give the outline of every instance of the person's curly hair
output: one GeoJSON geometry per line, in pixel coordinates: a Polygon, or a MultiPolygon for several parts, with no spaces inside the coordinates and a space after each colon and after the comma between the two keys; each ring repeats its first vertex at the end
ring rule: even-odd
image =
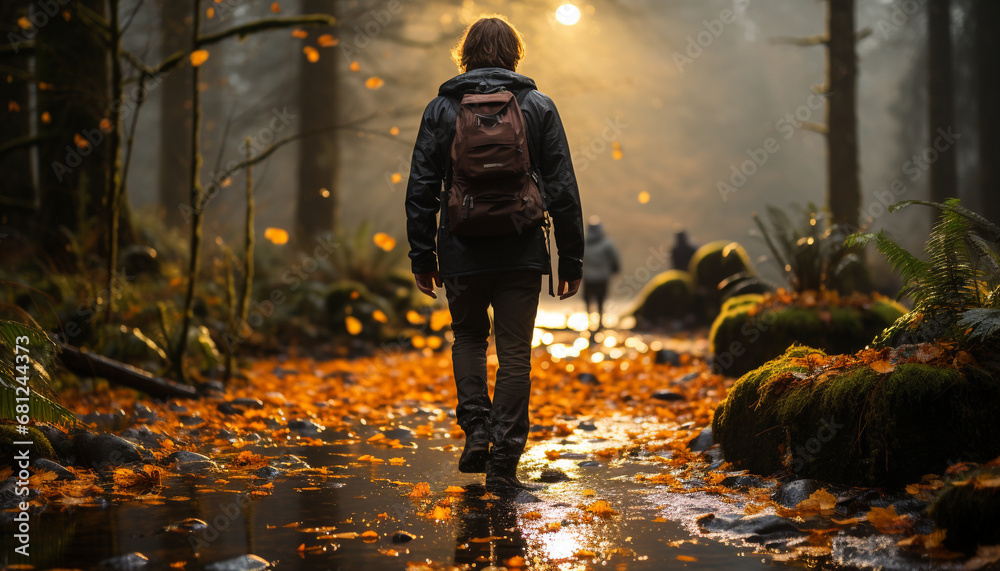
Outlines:
{"type": "Polygon", "coordinates": [[[517,64],[523,59],[525,51],[523,39],[520,33],[504,16],[497,14],[489,14],[481,17],[467,28],[461,39],[452,51],[452,58],[463,72],[489,67],[505,68],[511,71],[516,71],[517,64]]]}

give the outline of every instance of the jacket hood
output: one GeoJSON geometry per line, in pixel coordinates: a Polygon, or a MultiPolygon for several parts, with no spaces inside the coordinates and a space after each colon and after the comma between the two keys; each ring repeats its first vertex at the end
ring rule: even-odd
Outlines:
{"type": "Polygon", "coordinates": [[[605,236],[602,223],[595,224],[588,224],[586,231],[586,236],[585,240],[588,242],[597,242],[603,240],[605,236]]]}
{"type": "Polygon", "coordinates": [[[502,88],[514,92],[518,91],[524,88],[536,88],[535,82],[531,78],[503,68],[480,68],[456,76],[442,84],[439,89],[438,96],[457,97],[469,92],[490,93],[498,91],[502,88]]]}

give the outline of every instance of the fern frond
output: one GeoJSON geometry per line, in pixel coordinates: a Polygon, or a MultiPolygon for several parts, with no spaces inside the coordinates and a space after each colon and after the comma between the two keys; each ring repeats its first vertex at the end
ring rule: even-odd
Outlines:
{"type": "Polygon", "coordinates": [[[944,203],[916,200],[910,200],[904,201],[894,204],[889,207],[890,212],[894,212],[912,205],[922,205],[932,207],[944,212],[952,212],[967,219],[976,225],[977,229],[984,231],[992,235],[995,241],[1000,239],[1000,226],[977,213],[961,205],[959,199],[947,199],[944,203]]]}
{"type": "Polygon", "coordinates": [[[899,273],[905,284],[919,282],[929,269],[929,264],[915,256],[897,244],[883,230],[876,234],[866,233],[857,233],[848,237],[845,243],[850,247],[862,247],[874,242],[876,250],[884,256],[892,267],[899,273]]]}
{"type": "Polygon", "coordinates": [[[975,308],[964,311],[958,322],[960,326],[968,330],[967,336],[974,341],[996,344],[1000,339],[1000,309],[982,308],[975,308]]]}
{"type": "Polygon", "coordinates": [[[53,365],[56,353],[57,346],[39,327],[0,319],[0,417],[14,420],[17,416],[17,396],[24,397],[24,388],[28,388],[30,419],[37,421],[74,424],[76,419],[72,412],[43,394],[49,390],[50,375],[49,370],[53,365]],[[27,381],[23,383],[18,380],[26,377],[27,381]]]}

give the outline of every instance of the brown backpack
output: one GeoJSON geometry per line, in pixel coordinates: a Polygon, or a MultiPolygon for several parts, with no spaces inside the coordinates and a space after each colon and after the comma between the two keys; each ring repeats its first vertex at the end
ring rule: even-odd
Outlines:
{"type": "Polygon", "coordinates": [[[545,220],[543,204],[537,177],[531,166],[525,123],[519,104],[528,90],[523,90],[518,97],[508,91],[485,94],[465,94],[457,112],[456,128],[450,154],[451,180],[448,202],[448,219],[451,233],[462,236],[496,236],[521,232],[542,225],[545,220]]]}

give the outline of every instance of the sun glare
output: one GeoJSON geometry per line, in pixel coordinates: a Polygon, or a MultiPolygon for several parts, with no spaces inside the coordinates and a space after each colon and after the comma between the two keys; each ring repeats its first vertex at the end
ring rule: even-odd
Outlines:
{"type": "Polygon", "coordinates": [[[559,23],[569,26],[576,24],[579,20],[581,16],[580,10],[576,5],[567,3],[558,7],[556,11],[556,18],[559,23]]]}

